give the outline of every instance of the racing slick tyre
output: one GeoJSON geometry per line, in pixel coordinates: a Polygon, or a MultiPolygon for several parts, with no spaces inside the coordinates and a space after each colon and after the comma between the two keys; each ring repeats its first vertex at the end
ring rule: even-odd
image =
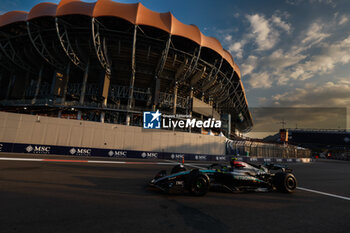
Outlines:
{"type": "Polygon", "coordinates": [[[179,172],[186,171],[186,168],[182,165],[177,165],[173,167],[171,171],[171,174],[174,174],[179,172]]]}
{"type": "Polygon", "coordinates": [[[278,191],[290,193],[294,192],[295,189],[297,185],[297,181],[294,175],[290,173],[280,172],[279,172],[275,174],[274,179],[273,181],[274,185],[278,191]]]}
{"type": "Polygon", "coordinates": [[[189,192],[193,195],[198,196],[202,196],[206,194],[209,190],[210,184],[208,176],[204,174],[202,174],[196,169],[195,168],[189,175],[188,182],[188,186],[189,192]]]}

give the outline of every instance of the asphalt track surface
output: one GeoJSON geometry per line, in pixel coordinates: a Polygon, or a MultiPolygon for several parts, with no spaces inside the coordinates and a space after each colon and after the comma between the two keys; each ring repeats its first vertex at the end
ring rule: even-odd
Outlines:
{"type": "MultiPolygon", "coordinates": [[[[188,195],[168,195],[146,189],[146,183],[161,169],[172,169],[170,165],[142,164],[116,164],[94,163],[16,161],[0,160],[0,233],[15,232],[59,232],[99,232],[210,232],[249,232],[253,233],[264,232],[306,232],[344,233],[350,230],[350,200],[299,190],[292,194],[274,192],[268,193],[242,193],[236,194],[212,192],[203,197],[195,197],[188,195]]],[[[350,198],[350,162],[340,161],[318,161],[310,164],[290,164],[301,187],[350,198]]],[[[0,157],[29,158],[25,155],[0,154],[0,157]]],[[[45,158],[71,159],[67,157],[46,157],[45,158]]],[[[31,155],[30,157],[41,158],[45,157],[31,155]]]]}

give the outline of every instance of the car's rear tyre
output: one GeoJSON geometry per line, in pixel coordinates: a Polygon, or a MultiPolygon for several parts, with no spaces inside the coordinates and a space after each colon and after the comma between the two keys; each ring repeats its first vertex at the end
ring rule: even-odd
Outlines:
{"type": "Polygon", "coordinates": [[[208,176],[204,174],[202,174],[196,169],[197,170],[193,170],[189,175],[188,182],[188,186],[189,192],[193,195],[198,196],[202,196],[206,194],[209,191],[210,183],[208,176]]]}
{"type": "Polygon", "coordinates": [[[186,168],[182,165],[177,165],[173,167],[171,171],[171,174],[174,174],[179,172],[186,171],[186,168]]]}
{"type": "Polygon", "coordinates": [[[297,181],[294,175],[290,173],[280,172],[279,172],[275,174],[274,179],[274,185],[278,191],[289,193],[293,193],[297,186],[297,181]]]}

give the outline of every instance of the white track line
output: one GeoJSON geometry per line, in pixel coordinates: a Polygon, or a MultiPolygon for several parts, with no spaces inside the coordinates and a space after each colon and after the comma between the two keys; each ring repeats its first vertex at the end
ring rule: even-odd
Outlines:
{"type": "Polygon", "coordinates": [[[297,187],[297,189],[305,191],[319,194],[328,196],[341,199],[345,200],[350,201],[350,198],[348,197],[337,195],[328,193],[315,190],[305,188],[299,187],[297,187]]]}
{"type": "Polygon", "coordinates": [[[9,161],[43,161],[43,159],[38,159],[22,158],[5,158],[1,157],[0,160],[9,161]]]}

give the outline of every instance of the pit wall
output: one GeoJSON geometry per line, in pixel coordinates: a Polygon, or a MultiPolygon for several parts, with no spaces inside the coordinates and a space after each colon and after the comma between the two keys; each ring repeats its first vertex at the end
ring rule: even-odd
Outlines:
{"type": "Polygon", "coordinates": [[[187,132],[176,132],[165,130],[150,130],[137,127],[113,124],[74,120],[56,118],[3,112],[0,112],[0,143],[45,145],[71,147],[93,148],[106,149],[145,151],[179,153],[202,154],[225,155],[225,137],[186,133],[187,132]]]}

